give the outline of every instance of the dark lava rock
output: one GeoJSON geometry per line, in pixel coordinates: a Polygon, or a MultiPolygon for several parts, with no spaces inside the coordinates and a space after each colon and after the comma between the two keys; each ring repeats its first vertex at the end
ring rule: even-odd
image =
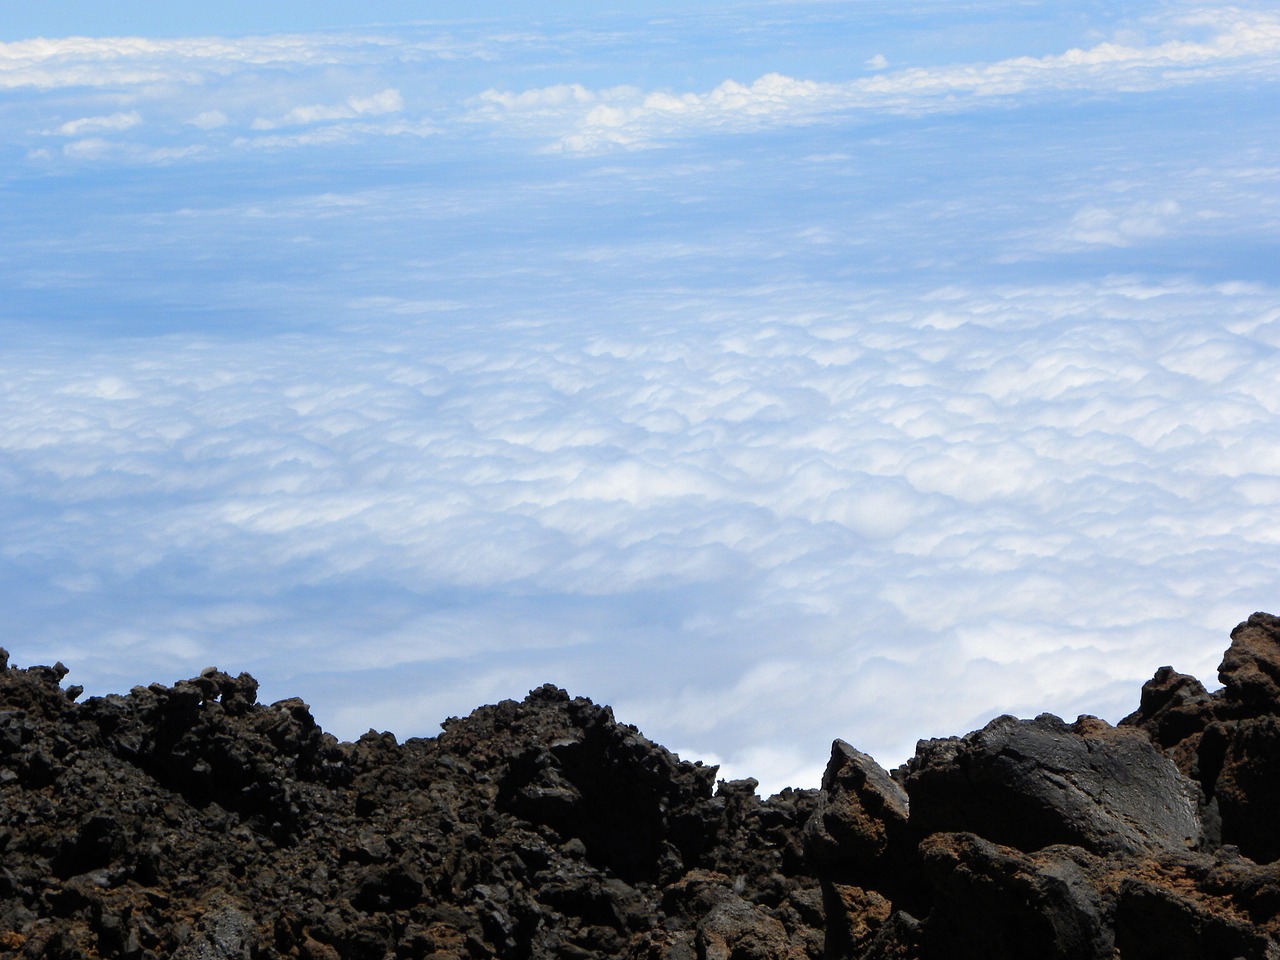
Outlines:
{"type": "Polygon", "coordinates": [[[800,834],[816,800],[816,791],[792,791],[761,801],[751,780],[716,786],[715,768],[683,761],[613,718],[612,711],[549,686],[448,722],[441,737],[406,741],[373,731],[350,744],[320,732],[302,700],[258,704],[254,678],[208,669],[196,678],[77,703],[60,687],[66,668],[9,669],[3,653],[0,696],[0,956],[61,959],[104,957],[239,960],[243,958],[534,958],[639,955],[668,940],[710,954],[797,959],[821,956],[821,892],[804,864],[800,834]],[[720,878],[668,916],[680,883],[700,870],[720,878]]]}
{"type": "Polygon", "coordinates": [[[912,831],[920,838],[939,832],[971,832],[998,843],[1030,852],[1055,844],[1073,844],[1098,853],[1144,854],[1164,850],[1182,850],[1198,844],[1203,830],[1198,812],[1199,791],[1142,733],[1086,717],[1071,725],[1049,714],[1029,721],[1006,716],[963,738],[922,741],[906,769],[906,789],[910,798],[912,831]]]}
{"type": "Polygon", "coordinates": [[[915,904],[914,890],[922,885],[914,843],[909,834],[908,795],[875,760],[842,741],[836,740],[824,776],[817,804],[804,829],[805,852],[822,885],[827,922],[825,946],[826,956],[846,956],[867,948],[892,914],[892,904],[915,904]]]}
{"type": "Polygon", "coordinates": [[[13,669],[0,649],[0,956],[57,960],[418,960],[585,960],[941,960],[1039,958],[1280,960],[1280,619],[1257,613],[1234,631],[1217,693],[1165,667],[1144,687],[1139,708],[1116,729],[1096,719],[998,719],[966,737],[922,742],[913,760],[891,776],[870,757],[837,740],[820,790],[789,790],[762,800],[754,780],[716,781],[716,768],[682,760],[615,719],[610,710],[550,686],[448,721],[440,737],[405,741],[374,731],[345,744],[321,731],[300,699],[260,705],[254,678],[208,669],[196,678],[84,701],[61,664],[13,669]]]}
{"type": "Polygon", "coordinates": [[[816,809],[805,827],[804,839],[806,853],[812,862],[823,867],[831,878],[879,887],[892,874],[894,865],[887,861],[889,854],[904,844],[908,825],[908,800],[906,792],[870,757],[841,740],[836,740],[824,776],[816,809]]]}
{"type": "Polygon", "coordinates": [[[192,935],[173,953],[173,960],[251,960],[258,955],[258,945],[262,938],[257,926],[243,907],[227,897],[219,897],[200,918],[192,935]]]}
{"type": "Polygon", "coordinates": [[[1269,864],[1280,857],[1280,782],[1280,618],[1257,612],[1231,632],[1232,642],[1218,671],[1225,688],[1210,695],[1195,681],[1163,666],[1144,687],[1141,706],[1121,723],[1144,730],[1202,788],[1207,839],[1236,846],[1252,860],[1269,864]]]}
{"type": "Polygon", "coordinates": [[[925,869],[937,892],[935,906],[928,919],[929,954],[962,960],[1025,960],[1109,960],[1113,957],[1114,937],[1105,896],[1097,880],[1102,871],[1098,858],[1075,846],[1047,847],[1032,855],[994,844],[974,835],[940,833],[929,837],[921,846],[925,869]]]}

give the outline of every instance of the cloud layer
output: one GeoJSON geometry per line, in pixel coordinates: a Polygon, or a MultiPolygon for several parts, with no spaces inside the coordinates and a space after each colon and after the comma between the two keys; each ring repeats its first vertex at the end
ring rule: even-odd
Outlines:
{"type": "Polygon", "coordinates": [[[1280,313],[1278,121],[1265,96],[1277,77],[1274,11],[1142,7],[1120,23],[995,8],[804,4],[506,29],[502,23],[423,24],[342,34],[168,40],[67,38],[0,45],[0,119],[10,163],[0,187],[8,228],[0,238],[0,595],[18,661],[63,659],[92,693],[191,674],[210,663],[259,675],[265,698],[303,694],[335,732],[431,733],[444,716],[551,681],[609,703],[659,741],[775,787],[815,783],[833,735],[896,763],[921,735],[964,732],[997,711],[1123,714],[1152,668],[1168,662],[1210,681],[1228,629],[1253,609],[1276,607],[1280,313]]]}
{"type": "MultiPolygon", "coordinates": [[[[1166,12],[1104,41],[1041,56],[1014,56],[988,62],[893,67],[881,52],[867,59],[865,76],[822,80],[771,72],[722,80],[703,92],[622,83],[598,87],[570,80],[521,90],[476,86],[499,64],[584,42],[583,30],[543,33],[413,28],[400,31],[162,40],[137,37],[33,39],[0,44],[0,87],[39,101],[85,90],[130,108],[110,116],[146,117],[148,121],[84,131],[133,131],[128,141],[41,147],[39,131],[21,131],[32,158],[156,163],[250,146],[324,146],[391,134],[437,132],[443,127],[462,137],[481,124],[501,136],[534,137],[548,150],[583,153],[660,145],[674,140],[817,123],[1008,108],[1050,98],[1134,94],[1218,82],[1275,83],[1280,49],[1280,17],[1264,9],[1224,8],[1166,12]],[[280,127],[323,126],[323,131],[290,137],[254,135],[280,127]],[[339,122],[404,114],[400,123],[339,122]],[[404,98],[407,82],[425,93],[404,98]],[[320,90],[328,96],[322,101],[302,99],[320,90]]],[[[81,119],[68,118],[47,134],[61,135],[81,119]]],[[[607,37],[585,34],[589,42],[606,48],[607,37]]]]}
{"type": "Polygon", "coordinates": [[[346,677],[346,703],[326,719],[351,736],[371,722],[403,729],[549,678],[619,702],[626,716],[685,749],[724,754],[734,771],[812,780],[828,735],[848,735],[879,755],[900,760],[914,737],[993,709],[1106,708],[1133,699],[1133,678],[1166,661],[1209,674],[1225,627],[1273,590],[1280,543],[1269,520],[1280,500],[1280,462],[1274,450],[1280,317],[1274,289],[1204,287],[1116,278],[1101,284],[932,292],[911,302],[869,298],[840,310],[778,317],[775,301],[725,298],[720,307],[587,332],[570,323],[501,327],[480,340],[427,309],[397,302],[368,303],[361,334],[243,346],[160,343],[38,365],[12,353],[3,379],[8,486],[29,500],[25,519],[12,518],[2,554],[14,568],[50,571],[22,633],[92,676],[115,674],[134,657],[189,669],[207,659],[276,672],[289,657],[305,656],[305,673],[346,677]],[[463,690],[438,687],[439,679],[465,673],[463,690]]]}
{"type": "MultiPolygon", "coordinates": [[[[573,152],[648,145],[673,137],[701,135],[710,130],[739,131],[774,125],[800,124],[844,116],[852,112],[917,114],[971,109],[980,104],[1065,92],[1117,93],[1150,90],[1232,76],[1276,81],[1280,39],[1280,19],[1272,14],[1229,9],[1179,17],[1176,27],[1212,31],[1207,41],[1176,39],[1139,45],[1111,42],[1042,57],[1017,57],[988,64],[904,69],[843,82],[817,82],[769,72],[748,84],[729,79],[705,94],[652,92],[624,86],[595,92],[576,85],[528,90],[515,94],[492,89],[481,95],[482,113],[498,122],[516,122],[531,126],[573,127],[556,142],[557,148],[573,152]]],[[[868,64],[874,70],[889,66],[882,56],[868,64]]]]}

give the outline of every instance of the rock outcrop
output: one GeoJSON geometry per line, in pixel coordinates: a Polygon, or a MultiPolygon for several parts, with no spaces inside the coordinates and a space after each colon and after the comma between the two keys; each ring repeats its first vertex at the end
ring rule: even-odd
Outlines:
{"type": "Polygon", "coordinates": [[[61,664],[15,669],[0,650],[0,956],[70,960],[268,960],[624,958],[628,960],[1011,960],[1280,959],[1280,619],[1257,613],[1233,632],[1216,693],[1165,666],[1144,686],[1138,710],[1115,727],[1095,718],[999,718],[965,737],[921,741],[914,758],[892,774],[843,741],[836,741],[821,787],[758,798],[755,780],[716,782],[716,768],[679,759],[597,705],[550,686],[446,722],[440,737],[404,741],[374,730],[350,744],[322,732],[299,699],[260,705],[254,678],[209,669],[192,679],[84,701],[61,664]]]}
{"type": "Polygon", "coordinates": [[[1143,688],[1141,704],[1122,724],[1143,730],[1176,761],[1183,772],[1199,784],[1220,842],[1237,846],[1248,858],[1267,863],[1280,859],[1280,753],[1280,618],[1257,612],[1232,632],[1232,642],[1218,670],[1223,689],[1211,695],[1195,680],[1163,667],[1143,688]]]}

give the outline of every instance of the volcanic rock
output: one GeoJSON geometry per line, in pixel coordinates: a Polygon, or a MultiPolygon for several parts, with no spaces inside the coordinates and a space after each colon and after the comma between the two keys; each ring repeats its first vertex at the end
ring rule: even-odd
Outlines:
{"type": "Polygon", "coordinates": [[[1280,627],[1278,618],[1257,613],[1234,631],[1217,693],[1165,666],[1143,688],[1139,708],[1116,728],[1094,718],[1000,718],[964,737],[921,741],[914,758],[892,775],[844,741],[836,741],[820,790],[789,790],[762,800],[752,779],[716,782],[716,768],[681,760],[602,707],[551,685],[447,721],[440,737],[404,741],[374,730],[347,744],[321,731],[300,699],[260,704],[255,679],[210,668],[194,678],[82,701],[63,664],[13,669],[0,649],[0,956],[62,960],[388,960],[587,960],[1013,960],[1280,959],[1280,627]]]}
{"type": "Polygon", "coordinates": [[[1028,853],[1055,844],[1072,844],[1092,851],[1138,855],[1197,846],[1202,835],[1197,787],[1140,732],[1085,717],[1070,725],[1050,714],[1029,721],[1003,716],[963,738],[923,741],[906,767],[905,783],[911,806],[911,829],[919,839],[938,832],[967,831],[1028,853]]]}
{"type": "Polygon", "coordinates": [[[805,827],[804,838],[806,854],[815,865],[824,867],[829,877],[879,886],[892,874],[894,865],[886,862],[886,857],[904,844],[908,822],[908,800],[906,792],[870,757],[838,739],[833,745],[831,758],[824,774],[816,808],[805,827]]]}
{"type": "Polygon", "coordinates": [[[1192,681],[1163,666],[1144,687],[1140,708],[1121,723],[1145,730],[1188,775],[1199,782],[1205,801],[1206,835],[1214,841],[1238,846],[1244,855],[1266,864],[1280,857],[1280,780],[1280,618],[1257,612],[1231,632],[1232,642],[1218,671],[1225,688],[1210,695],[1192,681]]]}
{"type": "Polygon", "coordinates": [[[929,939],[933,945],[947,944],[946,955],[959,960],[1021,960],[1033,957],[1043,960],[1111,960],[1115,938],[1108,916],[1107,896],[1099,881],[1103,872],[1099,858],[1076,846],[1049,846],[1033,854],[994,844],[970,833],[936,833],[920,845],[926,872],[936,891],[935,907],[929,916],[929,939]]]}

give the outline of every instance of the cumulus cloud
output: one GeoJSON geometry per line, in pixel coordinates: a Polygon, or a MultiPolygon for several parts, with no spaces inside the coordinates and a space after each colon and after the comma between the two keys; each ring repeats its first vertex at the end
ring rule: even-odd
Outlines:
{"type": "Polygon", "coordinates": [[[780,121],[801,122],[840,108],[844,88],[838,84],[801,80],[770,72],[747,86],[734,80],[725,81],[706,94],[649,92],[626,86],[594,92],[577,85],[528,90],[517,94],[488,89],[479,97],[479,114],[490,120],[515,123],[531,132],[545,125],[571,124],[577,129],[558,140],[557,148],[572,152],[588,152],[609,146],[632,146],[650,144],[659,138],[685,133],[748,129],[780,121]]]}
{"type": "Polygon", "coordinates": [[[57,571],[39,591],[83,615],[27,625],[31,642],[92,673],[153,648],[186,670],[213,659],[261,671],[306,648],[308,690],[337,698],[327,721],[349,736],[371,723],[401,730],[550,679],[607,700],[657,738],[721,754],[730,774],[814,783],[830,734],[850,737],[886,761],[902,759],[915,737],[995,709],[1100,709],[1132,702],[1138,678],[1161,662],[1209,675],[1224,633],[1280,560],[1270,518],[1280,464],[1266,459],[1280,395],[1272,345],[1254,335],[1278,293],[1116,278],[1103,284],[957,291],[782,318],[770,302],[689,316],[658,331],[607,326],[585,336],[571,324],[509,325],[479,353],[462,328],[385,326],[383,320],[433,308],[370,300],[360,332],[250,346],[169,343],[121,354],[108,349],[32,368],[10,353],[3,397],[8,487],[39,504],[1,548],[8,562],[57,571]],[[411,693],[424,671],[471,678],[454,692],[411,693]],[[225,603],[177,604],[186,569],[225,603]],[[365,677],[383,693],[338,695],[325,676],[365,677]],[[147,629],[128,610],[141,601],[147,629]]]}
{"type": "MultiPolygon", "coordinates": [[[[55,178],[19,166],[5,186],[11,227],[0,239],[0,601],[17,661],[63,659],[94,694],[218,665],[257,674],[266,699],[299,694],[343,737],[377,725],[404,735],[431,733],[441,718],[551,680],[607,703],[654,738],[766,784],[815,784],[833,735],[896,763],[921,735],[963,732],[999,711],[1124,714],[1153,667],[1167,662],[1211,681],[1227,629],[1276,597],[1280,306],[1268,245],[1279,217],[1267,106],[1246,93],[1274,70],[1264,16],[1211,10],[1200,22],[1168,19],[1074,54],[865,74],[857,63],[883,42],[872,35],[850,60],[861,81],[819,82],[775,74],[754,46],[755,83],[690,82],[700,93],[643,90],[626,56],[606,63],[569,33],[501,75],[545,77],[544,86],[457,103],[493,82],[492,66],[417,74],[420,37],[165,42],[51,41],[42,51],[4,48],[14,70],[87,72],[82,88],[25,87],[6,99],[0,121],[41,162],[104,166],[55,178]],[[689,139],[674,149],[587,159],[527,158],[524,142],[494,144],[497,129],[580,152],[689,139]],[[268,150],[373,144],[365,162],[277,162],[268,150]],[[995,104],[992,114],[918,124],[918,115],[995,104]],[[421,163],[426,134],[446,136],[443,166],[421,163]],[[162,84],[110,87],[110,72],[168,77],[162,84]],[[1070,91],[1052,111],[1005,112],[1070,91]],[[817,125],[873,111],[877,125],[817,125]],[[716,137],[792,124],[785,136],[716,137]],[[107,164],[156,163],[144,178],[107,164]]],[[[610,40],[627,51],[667,49],[675,30],[610,40]]],[[[688,75],[687,47],[675,47],[666,77],[688,75]]]]}

